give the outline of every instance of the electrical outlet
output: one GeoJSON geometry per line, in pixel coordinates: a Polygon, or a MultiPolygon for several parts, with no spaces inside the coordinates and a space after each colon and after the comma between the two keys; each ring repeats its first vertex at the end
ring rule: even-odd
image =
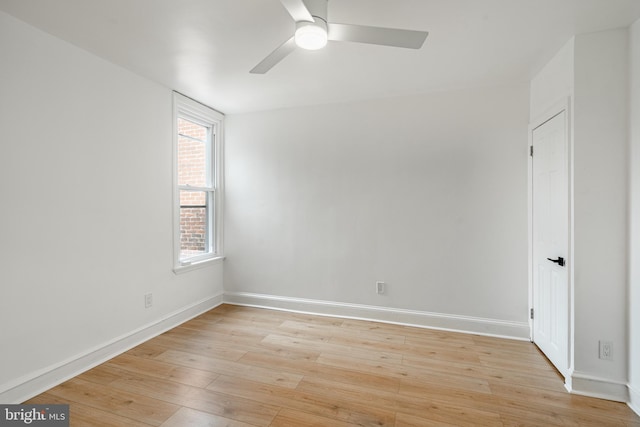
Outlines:
{"type": "Polygon", "coordinates": [[[384,294],[385,290],[385,283],[381,281],[377,281],[376,284],[376,293],[379,294],[384,294]]]}
{"type": "Polygon", "coordinates": [[[145,308],[149,308],[152,307],[153,303],[153,295],[152,293],[149,293],[145,294],[145,308]]]}
{"type": "Polygon", "coordinates": [[[612,355],[613,348],[613,344],[612,342],[604,341],[599,341],[599,358],[603,360],[613,360],[613,353],[612,355]]]}

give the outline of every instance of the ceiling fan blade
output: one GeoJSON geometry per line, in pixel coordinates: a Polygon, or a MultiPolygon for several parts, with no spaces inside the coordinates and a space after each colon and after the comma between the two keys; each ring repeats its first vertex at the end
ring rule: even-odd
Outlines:
{"type": "Polygon", "coordinates": [[[303,0],[281,0],[281,2],[285,8],[296,22],[303,21],[314,22],[314,20],[303,0]]]}
{"type": "Polygon", "coordinates": [[[264,74],[288,55],[294,50],[295,50],[296,46],[294,37],[291,37],[276,49],[264,59],[249,72],[255,74],[264,74]]]}
{"type": "Polygon", "coordinates": [[[346,24],[329,23],[329,27],[328,36],[329,40],[355,42],[398,47],[417,49],[421,48],[429,32],[387,28],[346,24]]]}

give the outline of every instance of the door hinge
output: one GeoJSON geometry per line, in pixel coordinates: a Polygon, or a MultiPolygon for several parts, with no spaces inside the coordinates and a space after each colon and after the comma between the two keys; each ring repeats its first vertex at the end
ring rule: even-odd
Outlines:
{"type": "Polygon", "coordinates": [[[533,145],[531,145],[530,148],[530,156],[533,157],[533,145]]]}
{"type": "Polygon", "coordinates": [[[530,310],[530,319],[534,319],[534,310],[532,307],[530,310]]]}

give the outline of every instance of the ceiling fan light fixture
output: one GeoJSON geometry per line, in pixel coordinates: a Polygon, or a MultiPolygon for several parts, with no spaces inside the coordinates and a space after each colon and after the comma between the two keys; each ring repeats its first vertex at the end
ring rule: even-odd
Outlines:
{"type": "Polygon", "coordinates": [[[327,19],[327,12],[328,0],[280,0],[282,4],[296,23],[296,33],[279,46],[249,72],[253,74],[263,74],[267,72],[298,47],[311,50],[316,50],[325,47],[329,38],[334,42],[352,42],[403,48],[420,49],[428,35],[427,31],[406,30],[402,29],[349,24],[329,23],[327,19]]]}
{"type": "Polygon", "coordinates": [[[309,50],[317,50],[326,46],[328,40],[327,25],[322,19],[316,18],[316,22],[298,22],[295,34],[295,42],[298,47],[309,50]]]}

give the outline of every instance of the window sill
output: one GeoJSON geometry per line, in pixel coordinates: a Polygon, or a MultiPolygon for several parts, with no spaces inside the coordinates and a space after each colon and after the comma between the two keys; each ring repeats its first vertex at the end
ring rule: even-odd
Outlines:
{"type": "Polygon", "coordinates": [[[214,257],[187,264],[181,264],[173,268],[173,272],[176,274],[180,274],[185,273],[190,271],[207,267],[223,262],[225,258],[224,256],[216,256],[214,257]]]}

